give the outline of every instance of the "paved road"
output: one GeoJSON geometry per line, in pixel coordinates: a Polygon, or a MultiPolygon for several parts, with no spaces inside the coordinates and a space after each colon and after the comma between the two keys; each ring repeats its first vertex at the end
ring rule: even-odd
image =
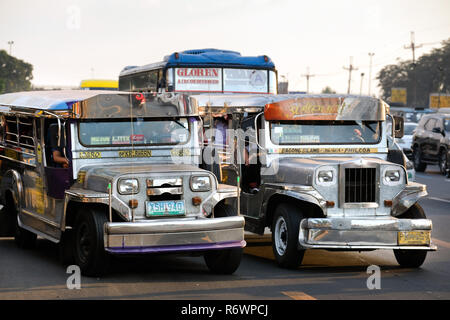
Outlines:
{"type": "Polygon", "coordinates": [[[70,274],[59,264],[57,246],[45,240],[38,240],[37,248],[31,251],[17,249],[12,238],[0,238],[0,299],[174,299],[211,300],[220,299],[233,300],[354,299],[450,299],[450,182],[438,173],[437,167],[430,167],[427,172],[417,174],[417,181],[428,184],[429,198],[419,201],[434,224],[433,238],[438,247],[438,251],[429,253],[425,264],[419,269],[408,269],[399,267],[391,251],[375,251],[362,253],[350,252],[307,251],[303,265],[297,270],[286,270],[278,268],[274,262],[268,237],[247,236],[248,245],[241,266],[233,276],[210,275],[201,257],[165,256],[114,259],[110,273],[102,278],[81,277],[81,289],[68,290],[66,282],[70,274]],[[381,266],[381,289],[369,290],[366,282],[370,275],[366,272],[369,265],[381,266]]]}

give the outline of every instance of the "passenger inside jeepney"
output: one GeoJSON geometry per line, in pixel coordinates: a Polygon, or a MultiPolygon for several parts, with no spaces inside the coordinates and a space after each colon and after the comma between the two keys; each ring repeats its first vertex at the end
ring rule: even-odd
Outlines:
{"type": "Polygon", "coordinates": [[[259,192],[259,187],[261,179],[260,174],[260,169],[261,165],[259,161],[258,154],[258,147],[254,138],[256,134],[255,126],[254,125],[256,115],[249,115],[242,120],[241,128],[245,134],[244,157],[244,163],[241,167],[242,171],[242,187],[244,191],[248,193],[255,194],[259,192]]]}
{"type": "Polygon", "coordinates": [[[47,160],[48,166],[53,167],[68,168],[70,163],[65,154],[65,139],[64,126],[60,126],[56,123],[51,123],[48,128],[46,147],[48,156],[47,160]],[[61,138],[59,135],[59,129],[61,132],[61,138]]]}

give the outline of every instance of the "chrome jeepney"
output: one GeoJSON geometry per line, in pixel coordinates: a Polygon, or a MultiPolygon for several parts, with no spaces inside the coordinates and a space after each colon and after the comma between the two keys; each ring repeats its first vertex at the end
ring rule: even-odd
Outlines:
{"type": "MultiPolygon", "coordinates": [[[[247,157],[235,157],[239,163],[241,187],[240,209],[246,220],[246,230],[263,235],[267,226],[271,229],[273,251],[279,265],[283,267],[295,267],[301,264],[305,249],[356,250],[393,249],[398,262],[404,266],[418,267],[424,262],[427,251],[437,250],[431,239],[432,222],[425,215],[417,200],[427,195],[425,185],[409,181],[406,172],[404,154],[394,146],[395,138],[402,135],[401,121],[396,128],[394,117],[389,115],[389,106],[382,100],[370,97],[343,95],[326,95],[230,96],[221,95],[213,96],[198,95],[194,97],[198,102],[202,116],[206,119],[213,114],[229,114],[230,136],[237,137],[238,152],[249,153],[247,157]],[[388,132],[387,123],[393,128],[388,132]],[[251,179],[245,177],[251,173],[251,179]],[[241,132],[233,133],[238,128],[241,132]]],[[[232,170],[220,176],[223,182],[232,183],[236,180],[232,170]]]]}
{"type": "Polygon", "coordinates": [[[2,135],[1,140],[1,199],[15,224],[15,237],[18,244],[23,247],[32,246],[38,235],[61,245],[61,256],[66,263],[77,264],[84,275],[99,275],[106,270],[110,254],[133,254],[167,252],[203,253],[208,266],[213,272],[232,273],[239,266],[244,245],[244,220],[226,201],[237,197],[236,187],[219,183],[214,175],[198,167],[198,159],[201,153],[199,134],[201,124],[196,105],[187,96],[170,93],[155,95],[100,91],[55,91],[51,92],[26,92],[0,95],[2,135]],[[58,156],[63,156],[63,165],[57,162],[58,156]]]}

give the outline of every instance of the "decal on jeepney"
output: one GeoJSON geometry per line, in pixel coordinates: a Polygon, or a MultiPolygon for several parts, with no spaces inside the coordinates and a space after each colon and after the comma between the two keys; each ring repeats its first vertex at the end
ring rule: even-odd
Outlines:
{"type": "Polygon", "coordinates": [[[119,157],[124,158],[145,157],[152,157],[151,150],[127,150],[125,151],[119,151],[119,157]]]}
{"type": "Polygon", "coordinates": [[[190,156],[190,150],[185,148],[177,149],[175,149],[175,148],[171,150],[171,156],[180,156],[178,157],[186,156],[190,156]]]}
{"type": "Polygon", "coordinates": [[[281,149],[272,149],[270,153],[289,154],[360,154],[377,153],[379,148],[283,148],[281,149]]]}
{"type": "Polygon", "coordinates": [[[83,159],[96,159],[101,158],[101,152],[80,152],[79,155],[80,158],[83,159]]]}

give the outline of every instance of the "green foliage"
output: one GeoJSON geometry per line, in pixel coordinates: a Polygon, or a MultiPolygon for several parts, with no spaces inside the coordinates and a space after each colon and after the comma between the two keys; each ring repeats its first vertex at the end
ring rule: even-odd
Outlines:
{"type": "Polygon", "coordinates": [[[0,50],[0,93],[5,93],[31,90],[31,85],[33,66],[30,64],[11,56],[4,50],[0,50]]]}
{"type": "Polygon", "coordinates": [[[430,93],[450,93],[450,39],[442,42],[442,47],[434,50],[430,53],[422,56],[416,60],[415,67],[412,63],[412,60],[402,61],[395,65],[388,65],[381,69],[377,76],[382,90],[382,99],[389,101],[391,93],[391,89],[400,87],[407,88],[407,105],[416,107],[427,107],[429,103],[429,97],[430,93]],[[414,106],[414,75],[416,78],[416,105],[414,106]]]}
{"type": "Polygon", "coordinates": [[[326,94],[336,94],[336,90],[335,92],[331,87],[327,86],[324,89],[323,88],[321,93],[326,94]]]}

